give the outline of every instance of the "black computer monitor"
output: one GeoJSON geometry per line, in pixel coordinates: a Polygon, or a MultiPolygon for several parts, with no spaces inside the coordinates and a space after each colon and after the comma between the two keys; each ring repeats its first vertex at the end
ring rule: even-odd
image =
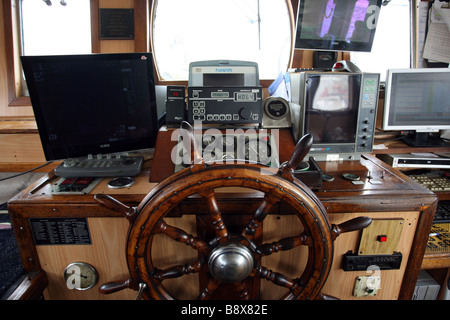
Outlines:
{"type": "Polygon", "coordinates": [[[300,0],[298,8],[295,47],[297,49],[325,50],[334,51],[357,51],[370,52],[372,47],[382,0],[300,0]]]}
{"type": "Polygon", "coordinates": [[[151,53],[122,53],[120,54],[99,54],[48,56],[22,56],[22,64],[46,160],[55,160],[101,154],[107,154],[155,147],[158,129],[153,61],[151,53]]]}
{"type": "Polygon", "coordinates": [[[422,68],[418,69],[391,69],[387,71],[382,130],[411,131],[411,134],[406,136],[404,140],[409,145],[418,147],[437,146],[449,146],[449,144],[441,140],[439,136],[433,135],[431,133],[450,129],[450,68],[422,68]]]}

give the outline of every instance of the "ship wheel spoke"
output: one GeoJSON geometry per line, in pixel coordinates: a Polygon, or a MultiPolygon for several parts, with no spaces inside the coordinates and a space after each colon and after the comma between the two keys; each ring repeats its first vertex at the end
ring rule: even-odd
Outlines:
{"type": "Polygon", "coordinates": [[[167,279],[177,278],[182,276],[185,275],[193,273],[197,273],[201,271],[203,265],[200,261],[189,264],[181,265],[179,265],[170,267],[163,270],[162,270],[155,268],[152,277],[159,282],[161,282],[167,279]]]}
{"type": "Polygon", "coordinates": [[[206,286],[199,295],[198,298],[200,300],[207,300],[211,298],[214,293],[219,287],[221,285],[221,281],[218,280],[214,278],[210,278],[206,286]]]}
{"type": "Polygon", "coordinates": [[[249,300],[249,293],[244,281],[239,282],[233,283],[233,285],[238,292],[241,300],[249,300]]]}
{"type": "Polygon", "coordinates": [[[228,240],[229,236],[228,230],[222,218],[222,215],[220,210],[215,196],[214,189],[207,189],[202,191],[198,193],[204,198],[205,198],[207,202],[210,215],[214,229],[216,237],[212,242],[217,244],[217,242],[221,243],[228,240]]]}
{"type": "Polygon", "coordinates": [[[275,242],[262,244],[257,247],[257,252],[261,253],[264,256],[270,255],[277,252],[290,250],[294,248],[299,246],[304,245],[311,247],[313,244],[312,238],[304,232],[298,236],[285,238],[275,242]]]}
{"type": "Polygon", "coordinates": [[[205,255],[208,255],[210,252],[210,248],[206,242],[194,236],[189,234],[183,230],[169,225],[161,219],[157,224],[155,230],[156,228],[156,233],[161,233],[169,237],[174,240],[185,244],[190,246],[205,255]]]}
{"type": "Polygon", "coordinates": [[[267,215],[273,205],[280,201],[280,199],[268,193],[266,193],[262,202],[257,209],[253,218],[246,224],[242,230],[241,235],[242,237],[247,238],[254,235],[267,215]]]}
{"type": "Polygon", "coordinates": [[[291,293],[295,294],[299,293],[298,292],[301,288],[301,286],[299,286],[298,282],[280,273],[270,270],[263,266],[259,265],[255,268],[256,270],[256,274],[260,277],[269,281],[279,286],[284,287],[289,289],[291,293]]]}

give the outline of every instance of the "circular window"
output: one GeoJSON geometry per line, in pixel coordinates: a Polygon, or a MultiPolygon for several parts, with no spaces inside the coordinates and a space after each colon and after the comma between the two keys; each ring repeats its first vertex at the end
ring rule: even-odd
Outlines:
{"type": "Polygon", "coordinates": [[[260,79],[275,79],[280,72],[286,72],[289,66],[292,48],[292,36],[293,24],[289,1],[285,0],[169,0],[159,1],[155,0],[154,5],[151,36],[154,56],[158,73],[161,80],[173,81],[178,80],[188,80],[188,68],[190,62],[208,60],[235,60],[258,62],[260,79]]]}

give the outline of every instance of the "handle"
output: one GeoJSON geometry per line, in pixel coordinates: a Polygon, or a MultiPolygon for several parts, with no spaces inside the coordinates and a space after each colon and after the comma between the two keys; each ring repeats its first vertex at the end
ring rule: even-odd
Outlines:
{"type": "Polygon", "coordinates": [[[295,169],[302,161],[309,151],[313,143],[313,138],[311,134],[305,134],[297,143],[291,156],[289,160],[281,165],[279,170],[279,174],[283,175],[287,173],[292,173],[295,169]]]}
{"type": "Polygon", "coordinates": [[[145,283],[139,283],[139,287],[138,292],[135,298],[135,300],[142,300],[143,294],[144,291],[147,286],[145,283]]]}
{"type": "Polygon", "coordinates": [[[122,214],[128,218],[128,219],[132,219],[136,212],[136,208],[132,207],[130,207],[124,204],[110,196],[105,194],[95,194],[94,198],[100,205],[106,208],[122,214]]]}
{"type": "Polygon", "coordinates": [[[370,225],[372,223],[372,219],[368,217],[359,217],[352,219],[338,225],[333,225],[332,228],[332,232],[333,240],[335,240],[339,235],[343,233],[355,231],[363,229],[370,225]]]}
{"type": "Polygon", "coordinates": [[[124,289],[131,288],[131,279],[126,279],[128,280],[115,281],[109,282],[101,285],[99,289],[99,292],[103,294],[109,294],[114,293],[120,291],[124,289]]]}

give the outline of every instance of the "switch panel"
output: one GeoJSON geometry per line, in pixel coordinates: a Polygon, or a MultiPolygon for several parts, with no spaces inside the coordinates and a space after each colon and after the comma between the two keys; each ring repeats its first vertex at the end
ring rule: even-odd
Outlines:
{"type": "Polygon", "coordinates": [[[398,245],[402,232],[404,223],[404,219],[373,219],[372,224],[365,228],[362,232],[358,253],[360,255],[390,255],[397,251],[398,251],[398,245]]]}
{"type": "Polygon", "coordinates": [[[353,294],[353,296],[357,297],[372,296],[376,296],[379,290],[380,290],[381,278],[380,276],[360,276],[356,278],[355,283],[353,294]]]}

